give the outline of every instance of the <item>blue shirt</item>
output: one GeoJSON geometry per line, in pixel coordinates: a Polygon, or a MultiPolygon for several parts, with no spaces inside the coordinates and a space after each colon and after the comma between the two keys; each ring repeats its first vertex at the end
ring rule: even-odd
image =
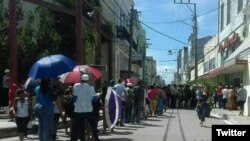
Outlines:
{"type": "Polygon", "coordinates": [[[38,103],[47,108],[53,107],[53,103],[50,97],[48,95],[50,94],[43,94],[40,90],[40,86],[37,86],[34,91],[36,95],[36,97],[37,103],[38,103]]]}

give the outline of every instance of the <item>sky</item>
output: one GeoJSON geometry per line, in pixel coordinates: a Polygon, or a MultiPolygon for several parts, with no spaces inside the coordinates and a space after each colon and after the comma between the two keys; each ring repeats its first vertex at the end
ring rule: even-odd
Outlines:
{"type": "MultiPolygon", "coordinates": [[[[173,75],[176,70],[176,61],[170,61],[172,60],[176,60],[177,56],[177,51],[182,48],[187,44],[189,36],[191,35],[192,31],[193,22],[192,18],[194,14],[194,4],[180,4],[175,4],[173,0],[134,0],[134,8],[141,12],[139,18],[146,33],[146,38],[150,38],[147,41],[149,47],[146,52],[147,56],[152,56],[156,60],[157,66],[157,73],[163,77],[166,83],[172,82],[174,75],[173,75]],[[168,55],[168,50],[172,51],[174,55],[168,55]],[[155,31],[161,32],[159,33],[155,31]]],[[[196,3],[196,9],[198,25],[198,38],[200,38],[211,35],[215,35],[217,32],[218,4],[217,0],[182,0],[183,2],[188,3],[189,1],[192,3],[196,3]]],[[[180,3],[181,0],[175,0],[178,3],[180,3]]]]}

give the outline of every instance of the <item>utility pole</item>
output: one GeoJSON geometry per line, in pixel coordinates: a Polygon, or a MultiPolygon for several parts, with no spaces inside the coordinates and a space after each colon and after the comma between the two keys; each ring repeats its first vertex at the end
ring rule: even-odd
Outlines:
{"type": "Polygon", "coordinates": [[[9,31],[8,35],[9,49],[9,61],[10,73],[11,83],[17,83],[17,43],[16,30],[17,26],[16,17],[16,0],[9,0],[9,31]]]}
{"type": "MultiPolygon", "coordinates": [[[[101,63],[101,20],[100,22],[101,14],[101,7],[97,6],[94,8],[95,16],[95,20],[97,36],[97,41],[95,51],[95,65],[100,65],[101,63]]],[[[95,81],[96,88],[100,88],[101,86],[101,80],[99,79],[95,81]]]]}
{"type": "Polygon", "coordinates": [[[82,65],[82,64],[86,62],[83,61],[83,55],[85,55],[83,47],[83,42],[82,27],[82,0],[75,0],[76,12],[76,59],[78,63],[82,65]]]}
{"type": "Polygon", "coordinates": [[[197,21],[196,8],[196,3],[194,3],[194,20],[193,18],[194,22],[193,20],[194,24],[194,28],[193,26],[194,32],[193,30],[194,34],[194,42],[195,56],[195,80],[199,79],[198,78],[198,50],[197,41],[198,27],[197,21]]]}
{"type": "Polygon", "coordinates": [[[192,28],[193,28],[193,36],[192,34],[193,38],[192,36],[193,42],[192,40],[194,51],[195,61],[194,59],[195,65],[194,63],[195,71],[195,80],[199,79],[198,78],[198,49],[197,42],[198,26],[197,20],[196,7],[196,3],[191,3],[190,0],[187,0],[187,2],[183,2],[183,0],[181,0],[178,2],[175,1],[177,0],[174,0],[174,3],[177,4],[185,4],[190,10],[194,15],[193,16],[193,20],[194,24],[192,28]],[[189,4],[190,6],[190,4],[194,6],[194,11],[191,10],[188,6],[189,4]]]}
{"type": "Polygon", "coordinates": [[[129,52],[129,56],[128,69],[128,78],[132,77],[131,76],[131,71],[132,59],[132,55],[133,41],[133,32],[134,18],[134,5],[132,5],[131,12],[130,21],[130,25],[129,29],[130,37],[129,52]]]}

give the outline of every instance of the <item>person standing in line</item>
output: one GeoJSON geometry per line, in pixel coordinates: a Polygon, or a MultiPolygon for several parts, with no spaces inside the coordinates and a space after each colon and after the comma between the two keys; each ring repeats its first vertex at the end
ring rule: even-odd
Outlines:
{"type": "Polygon", "coordinates": [[[29,121],[32,114],[31,105],[30,101],[29,100],[25,94],[25,91],[22,89],[18,89],[16,92],[16,97],[13,104],[15,116],[16,118],[17,131],[18,131],[19,140],[22,141],[24,140],[24,137],[28,135],[28,130],[27,125],[29,121]]]}
{"type": "Polygon", "coordinates": [[[10,78],[9,73],[10,75],[10,71],[9,69],[5,69],[4,72],[5,73],[2,79],[2,93],[0,95],[0,110],[4,110],[4,107],[7,107],[9,102],[8,98],[8,94],[10,83],[10,78]]]}
{"type": "Polygon", "coordinates": [[[213,90],[212,89],[213,102],[212,108],[213,106],[213,108],[217,108],[216,104],[217,106],[216,102],[217,103],[218,100],[216,92],[217,92],[217,88],[213,90]]]}
{"type": "Polygon", "coordinates": [[[219,83],[217,87],[217,95],[218,101],[219,109],[222,108],[223,108],[223,99],[222,96],[223,98],[222,94],[222,90],[223,88],[222,83],[219,83]]]}
{"type": "Polygon", "coordinates": [[[49,79],[44,79],[46,78],[42,79],[40,85],[35,88],[34,92],[36,95],[37,102],[34,109],[35,115],[37,116],[39,124],[38,134],[39,136],[39,141],[49,141],[52,128],[53,118],[53,113],[54,109],[55,97],[52,89],[49,85],[49,79]]]}
{"type": "Polygon", "coordinates": [[[228,86],[224,85],[222,91],[222,108],[225,109],[226,109],[226,104],[228,96],[228,86]]]}
{"type": "Polygon", "coordinates": [[[156,103],[157,105],[156,96],[156,90],[155,92],[154,87],[152,84],[149,88],[149,90],[147,92],[148,97],[150,104],[149,103],[150,107],[150,115],[151,117],[154,113],[154,116],[156,116],[156,103]]]}
{"type": "Polygon", "coordinates": [[[239,115],[242,116],[243,116],[244,110],[244,106],[246,99],[246,91],[243,87],[243,84],[241,84],[239,89],[237,91],[237,102],[239,111],[239,115]]]}
{"type": "Polygon", "coordinates": [[[72,130],[75,119],[74,113],[74,109],[73,92],[73,88],[74,87],[70,86],[64,91],[63,100],[63,106],[62,119],[66,134],[69,135],[72,130]],[[68,116],[70,118],[69,121],[69,125],[67,121],[68,116]],[[70,128],[70,132],[68,131],[68,127],[70,128]]]}
{"type": "Polygon", "coordinates": [[[121,98],[122,102],[122,107],[121,111],[120,120],[119,122],[120,126],[125,126],[123,123],[125,122],[123,121],[125,116],[125,109],[124,111],[125,107],[125,98],[126,88],[122,83],[122,79],[120,79],[122,78],[118,79],[117,83],[114,87],[114,89],[120,98],[121,98]]]}
{"type": "Polygon", "coordinates": [[[142,82],[143,81],[138,81],[136,85],[133,90],[134,96],[134,104],[135,102],[133,109],[131,123],[134,124],[134,122],[138,124],[140,124],[141,115],[144,99],[145,99],[144,95],[145,89],[144,91],[144,86],[142,82]]]}
{"type": "Polygon", "coordinates": [[[134,104],[134,98],[133,89],[133,85],[131,83],[127,83],[126,93],[125,98],[126,99],[125,102],[126,102],[125,109],[125,123],[127,123],[127,124],[131,122],[132,113],[132,109],[134,104]]]}
{"type": "Polygon", "coordinates": [[[96,125],[96,122],[93,113],[92,98],[96,95],[95,92],[94,87],[90,85],[87,83],[89,80],[89,75],[85,74],[82,74],[81,77],[81,83],[77,83],[74,85],[73,92],[74,97],[75,101],[75,106],[74,110],[75,116],[75,123],[73,126],[73,130],[71,136],[71,141],[77,141],[78,137],[81,141],[85,141],[85,128],[86,130],[85,124],[85,120],[87,120],[92,128],[93,132],[94,141],[99,141],[98,132],[98,131],[95,125],[96,125]]]}
{"type": "Polygon", "coordinates": [[[237,106],[236,105],[235,97],[236,97],[235,91],[233,86],[231,84],[228,91],[228,99],[226,105],[226,106],[228,110],[232,110],[236,109],[237,106]]]}
{"type": "Polygon", "coordinates": [[[59,120],[63,110],[62,109],[62,92],[61,88],[59,84],[57,84],[53,86],[53,90],[55,94],[56,99],[54,107],[54,114],[53,123],[51,135],[51,139],[54,141],[56,140],[57,135],[57,131],[59,123],[59,120]]]}
{"type": "Polygon", "coordinates": [[[177,92],[177,85],[176,84],[172,84],[170,87],[171,93],[171,108],[176,108],[177,98],[178,93],[177,92]]]}
{"type": "Polygon", "coordinates": [[[103,107],[102,111],[103,115],[103,133],[107,132],[106,131],[107,126],[105,112],[105,107],[104,109],[105,104],[105,100],[107,92],[107,91],[109,85],[108,81],[105,80],[103,86],[102,87],[101,96],[101,100],[103,107]]]}

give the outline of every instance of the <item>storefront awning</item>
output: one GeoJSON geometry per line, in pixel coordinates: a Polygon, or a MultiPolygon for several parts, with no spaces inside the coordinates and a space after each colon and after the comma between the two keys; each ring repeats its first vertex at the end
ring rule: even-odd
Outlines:
{"type": "Polygon", "coordinates": [[[245,51],[249,50],[250,52],[250,36],[248,36],[238,48],[227,58],[224,62],[225,65],[234,64],[236,60],[238,60],[244,57],[243,55],[245,51]]]}
{"type": "Polygon", "coordinates": [[[234,63],[229,65],[225,65],[219,68],[213,70],[199,77],[202,79],[202,78],[206,79],[207,78],[211,78],[215,77],[220,74],[229,74],[243,71],[243,68],[245,64],[246,66],[247,62],[246,60],[235,60],[235,62],[234,63]]]}

